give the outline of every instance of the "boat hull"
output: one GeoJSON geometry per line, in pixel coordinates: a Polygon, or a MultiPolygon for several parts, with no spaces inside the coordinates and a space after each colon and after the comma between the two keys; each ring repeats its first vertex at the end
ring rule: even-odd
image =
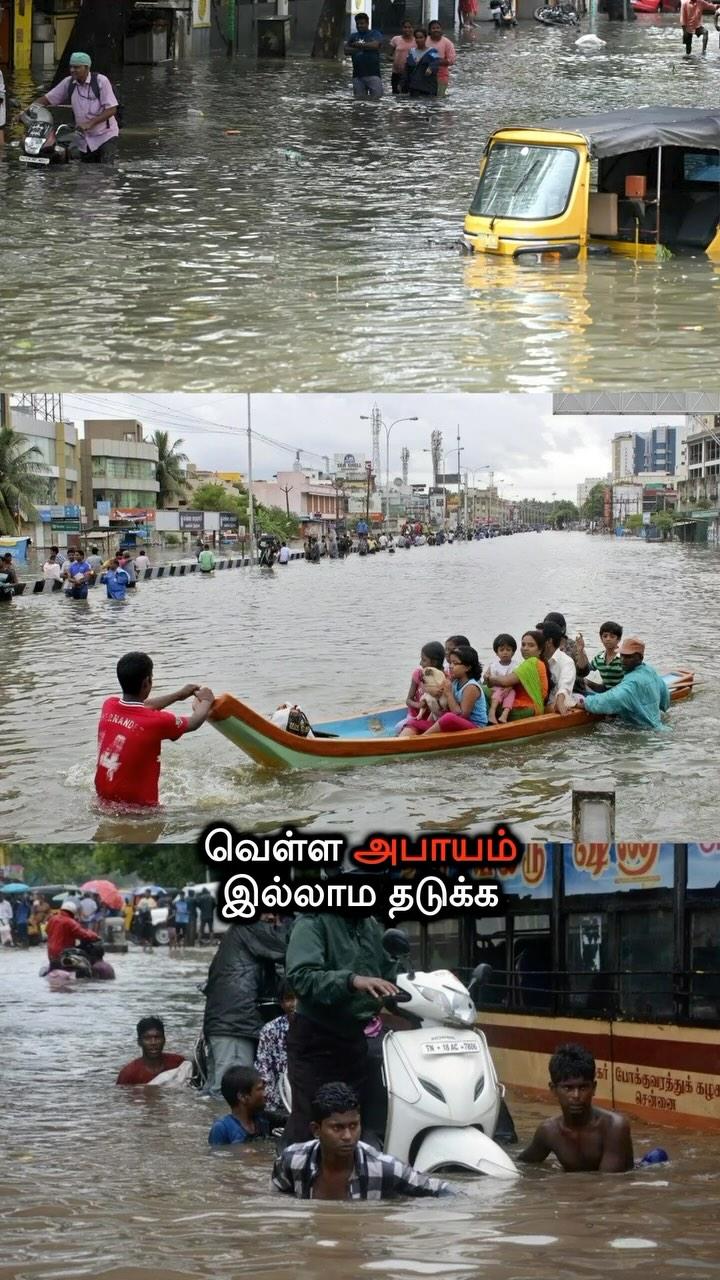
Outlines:
{"type": "MultiPolygon", "coordinates": [[[[404,738],[394,737],[394,729],[407,713],[406,708],[387,708],[361,716],[315,725],[317,731],[338,736],[305,738],[288,733],[232,695],[224,694],[215,701],[210,721],[215,729],[259,764],[272,769],[334,769],[426,754],[475,752],[534,737],[589,728],[599,719],[578,708],[564,715],[549,713],[487,728],[404,738]]],[[[666,676],[673,702],[684,700],[692,694],[693,673],[683,672],[666,676]]]]}

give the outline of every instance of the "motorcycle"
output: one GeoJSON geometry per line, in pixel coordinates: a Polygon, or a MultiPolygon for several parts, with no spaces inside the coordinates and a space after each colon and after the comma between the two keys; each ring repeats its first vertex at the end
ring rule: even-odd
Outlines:
{"type": "Polygon", "coordinates": [[[71,125],[65,124],[55,125],[52,113],[47,107],[35,105],[22,112],[19,118],[25,129],[25,134],[21,141],[19,159],[23,163],[43,166],[66,163],[79,154],[77,130],[71,125]]]}
{"type": "Polygon", "coordinates": [[[577,11],[571,0],[561,0],[557,5],[540,5],[534,11],[534,19],[547,26],[576,26],[579,20],[577,11]]]}
{"type": "Polygon", "coordinates": [[[494,24],[497,29],[506,30],[517,25],[517,21],[511,0],[490,0],[490,9],[494,24]]]}
{"type": "MultiPolygon", "coordinates": [[[[382,1041],[382,1080],[386,1104],[383,1150],[425,1173],[457,1168],[507,1180],[520,1176],[511,1158],[493,1138],[500,1118],[513,1129],[506,1107],[505,1117],[501,1117],[505,1089],[498,1081],[485,1036],[475,1027],[476,1009],[468,989],[450,971],[416,972],[411,967],[397,977],[398,994],[385,1000],[387,1010],[409,1022],[407,1029],[387,1030],[382,1041]]],[[[383,936],[386,950],[398,959],[409,956],[409,942],[402,930],[388,929],[383,936]]],[[[284,1107],[291,1112],[291,1096],[287,1074],[281,1079],[280,1090],[284,1107]]],[[[479,968],[473,978],[485,975],[479,968]]]]}

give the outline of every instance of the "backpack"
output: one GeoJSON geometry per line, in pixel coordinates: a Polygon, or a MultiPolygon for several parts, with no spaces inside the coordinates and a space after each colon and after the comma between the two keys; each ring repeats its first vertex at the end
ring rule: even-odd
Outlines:
{"type": "MultiPolygon", "coordinates": [[[[91,71],[90,76],[90,86],[92,92],[100,104],[100,94],[98,76],[96,72],[91,71]]],[[[64,105],[72,106],[72,97],[78,82],[71,79],[64,105]]],[[[120,129],[123,125],[123,108],[119,97],[116,109],[115,119],[120,129]]]]}

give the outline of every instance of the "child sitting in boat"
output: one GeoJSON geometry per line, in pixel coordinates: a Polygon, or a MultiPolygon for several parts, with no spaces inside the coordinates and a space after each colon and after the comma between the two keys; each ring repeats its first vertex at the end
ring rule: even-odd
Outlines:
{"type": "Polygon", "coordinates": [[[445,643],[444,650],[445,663],[444,661],[444,670],[446,675],[450,677],[450,655],[453,650],[460,646],[470,646],[470,642],[468,638],[462,635],[449,636],[445,643]]]}
{"type": "Polygon", "coordinates": [[[406,702],[410,715],[397,726],[396,733],[400,734],[410,720],[416,718],[420,712],[420,704],[425,692],[425,672],[433,668],[443,674],[444,669],[445,647],[439,642],[428,642],[421,650],[419,665],[413,672],[406,702]]]}
{"type": "MultiPolygon", "coordinates": [[[[514,637],[507,633],[501,633],[493,641],[494,659],[486,665],[485,672],[486,683],[489,676],[504,677],[515,671],[521,660],[517,652],[517,643],[514,637]]],[[[516,692],[514,688],[497,685],[492,688],[488,719],[491,724],[507,723],[516,699],[516,692]]]]}
{"type": "Polygon", "coordinates": [[[451,674],[446,681],[445,695],[448,709],[442,713],[437,721],[433,722],[416,717],[410,719],[401,736],[427,735],[442,732],[452,732],[485,727],[488,722],[486,702],[481,682],[482,669],[476,649],[469,646],[459,646],[450,652],[449,659],[451,674]]]}

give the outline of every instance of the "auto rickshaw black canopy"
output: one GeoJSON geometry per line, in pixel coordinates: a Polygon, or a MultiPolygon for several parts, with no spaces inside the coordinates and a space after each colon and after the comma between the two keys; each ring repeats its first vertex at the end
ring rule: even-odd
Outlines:
{"type": "Polygon", "coordinates": [[[542,129],[576,133],[586,138],[593,156],[598,159],[666,146],[695,147],[701,149],[720,150],[720,109],[716,111],[691,107],[625,108],[608,112],[557,118],[543,123],[542,129]]]}

